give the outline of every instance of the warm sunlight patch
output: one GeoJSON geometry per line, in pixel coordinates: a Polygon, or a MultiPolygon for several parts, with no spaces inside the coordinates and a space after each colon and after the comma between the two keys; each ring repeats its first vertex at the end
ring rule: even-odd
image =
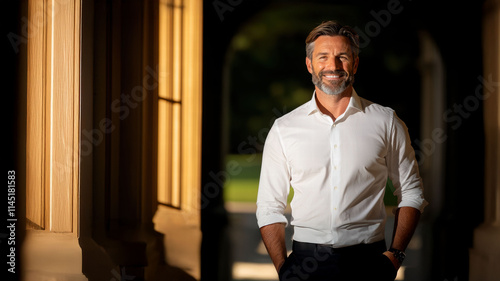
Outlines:
{"type": "Polygon", "coordinates": [[[233,280],[277,280],[277,274],[275,269],[272,263],[264,263],[266,264],[258,263],[235,262],[233,265],[233,280]]]}

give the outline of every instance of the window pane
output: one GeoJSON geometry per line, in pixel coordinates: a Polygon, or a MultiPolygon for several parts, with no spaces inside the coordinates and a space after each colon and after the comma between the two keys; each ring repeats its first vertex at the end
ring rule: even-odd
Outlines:
{"type": "Polygon", "coordinates": [[[174,53],[173,44],[173,27],[174,13],[172,0],[161,0],[159,8],[159,89],[158,94],[160,98],[171,99],[173,98],[172,94],[173,88],[172,89],[173,79],[173,51],[174,53]]]}
{"type": "Polygon", "coordinates": [[[172,156],[172,149],[171,142],[172,136],[171,103],[164,100],[159,100],[158,103],[158,177],[158,202],[165,204],[169,204],[171,200],[169,189],[170,183],[172,179],[172,166],[171,162],[172,156]]]}
{"type": "Polygon", "coordinates": [[[173,74],[174,78],[173,85],[173,99],[180,102],[181,98],[182,60],[182,23],[182,14],[183,10],[182,1],[178,0],[175,0],[175,3],[173,17],[173,40],[172,44],[173,54],[173,74]]]}
{"type": "Polygon", "coordinates": [[[172,183],[171,196],[172,194],[171,204],[175,207],[180,207],[181,199],[181,177],[180,179],[181,171],[181,114],[181,104],[176,103],[172,105],[173,107],[173,123],[172,134],[173,132],[172,141],[173,146],[172,153],[172,183]]]}

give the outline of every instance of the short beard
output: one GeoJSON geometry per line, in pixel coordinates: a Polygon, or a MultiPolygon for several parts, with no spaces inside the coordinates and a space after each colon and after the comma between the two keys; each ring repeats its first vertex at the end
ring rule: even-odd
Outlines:
{"type": "MultiPolygon", "coordinates": [[[[348,87],[352,85],[354,81],[354,77],[350,75],[349,75],[347,79],[341,82],[340,85],[336,86],[332,85],[327,85],[322,81],[320,77],[321,77],[326,73],[322,71],[320,71],[317,76],[316,74],[313,67],[312,70],[312,80],[313,84],[326,94],[329,95],[338,95],[345,91],[348,87]]],[[[337,70],[335,71],[327,71],[327,74],[334,74],[346,76],[348,72],[337,70]]]]}

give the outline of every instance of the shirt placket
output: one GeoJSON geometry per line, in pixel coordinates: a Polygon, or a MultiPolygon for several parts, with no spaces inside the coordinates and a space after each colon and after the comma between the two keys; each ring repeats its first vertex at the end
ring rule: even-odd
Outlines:
{"type": "MultiPolygon", "coordinates": [[[[340,139],[339,126],[338,122],[333,122],[331,126],[331,169],[331,192],[332,196],[331,201],[332,225],[333,229],[338,224],[339,218],[341,194],[340,189],[340,160],[341,162],[340,155],[340,139]]],[[[333,231],[333,235],[334,241],[332,242],[337,242],[339,239],[337,231],[333,231]]]]}

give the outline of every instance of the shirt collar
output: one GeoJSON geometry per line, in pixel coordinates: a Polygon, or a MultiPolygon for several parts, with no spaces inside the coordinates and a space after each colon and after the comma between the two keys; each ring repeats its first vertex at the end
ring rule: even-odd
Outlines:
{"type": "MultiPolygon", "coordinates": [[[[361,101],[355,90],[353,88],[351,97],[347,108],[346,109],[345,113],[349,112],[351,110],[359,111],[363,111],[363,109],[361,105],[361,101]]],[[[314,91],[312,97],[312,98],[308,106],[308,112],[307,110],[308,115],[318,112],[321,112],[318,107],[317,104],[315,97],[316,95],[316,91],[314,91]]]]}

